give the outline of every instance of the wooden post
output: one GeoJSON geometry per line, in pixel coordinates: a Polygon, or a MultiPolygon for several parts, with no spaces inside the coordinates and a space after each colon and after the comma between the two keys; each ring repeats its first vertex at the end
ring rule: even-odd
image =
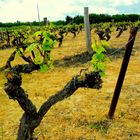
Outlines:
{"type": "Polygon", "coordinates": [[[37,7],[38,19],[39,23],[40,21],[40,16],[39,9],[39,5],[37,3],[37,7]]]}
{"type": "Polygon", "coordinates": [[[44,25],[48,25],[48,22],[47,17],[44,17],[44,25]]]}
{"type": "Polygon", "coordinates": [[[114,116],[114,113],[116,108],[120,93],[123,83],[124,79],[127,69],[127,68],[131,54],[133,46],[135,39],[138,29],[138,27],[133,27],[135,28],[131,29],[130,36],[128,40],[128,42],[126,46],[126,49],[124,57],[121,68],[120,72],[116,86],[112,100],[110,108],[108,115],[108,116],[111,120],[114,116]]]}
{"type": "Polygon", "coordinates": [[[87,51],[91,54],[93,51],[91,47],[91,38],[90,27],[89,20],[88,7],[84,7],[84,23],[86,35],[86,43],[87,51]]]}

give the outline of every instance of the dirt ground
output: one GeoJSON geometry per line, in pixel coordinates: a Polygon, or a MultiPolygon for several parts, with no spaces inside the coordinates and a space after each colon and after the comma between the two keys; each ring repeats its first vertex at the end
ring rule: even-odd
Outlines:
{"type": "MultiPolygon", "coordinates": [[[[100,90],[81,88],[76,91],[74,95],[69,98],[58,103],[50,109],[42,121],[41,125],[36,129],[35,134],[39,140],[140,140],[140,32],[138,32],[133,51],[123,85],[121,93],[115,114],[114,120],[109,120],[107,116],[117,79],[120,69],[123,57],[123,52],[118,53],[115,55],[111,56],[111,62],[107,63],[106,75],[103,79],[103,86],[100,90]]],[[[61,48],[56,47],[53,51],[52,54],[55,63],[53,69],[46,73],[34,72],[30,74],[23,75],[23,87],[28,94],[30,99],[32,99],[33,103],[39,108],[44,101],[51,95],[62,89],[67,82],[75,75],[79,73],[81,69],[87,68],[91,69],[91,63],[82,55],[78,55],[86,52],[85,43],[85,33],[81,32],[75,39],[69,34],[65,38],[61,48]]],[[[4,72],[0,72],[0,140],[15,140],[18,128],[19,122],[23,112],[16,101],[9,100],[3,89],[5,81],[4,72]]],[[[111,38],[109,42],[111,47],[115,48],[119,48],[124,46],[127,42],[129,35],[129,31],[125,31],[120,38],[117,39],[115,38],[116,32],[113,32],[111,38]]],[[[10,49],[0,51],[0,67],[2,67],[13,50],[12,48],[10,49]]],[[[97,37],[92,31],[92,40],[97,39],[97,37]]],[[[22,61],[18,59],[12,64],[22,63],[22,61]]]]}

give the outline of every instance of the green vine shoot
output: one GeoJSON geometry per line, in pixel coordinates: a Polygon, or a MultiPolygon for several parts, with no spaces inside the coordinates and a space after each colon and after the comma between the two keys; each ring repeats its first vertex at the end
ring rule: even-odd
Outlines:
{"type": "Polygon", "coordinates": [[[24,43],[27,47],[24,51],[23,48],[17,48],[17,52],[16,50],[17,55],[23,56],[21,55],[27,55],[26,57],[30,58],[33,63],[39,65],[40,65],[40,69],[42,72],[46,72],[47,71],[53,66],[52,63],[51,55],[50,54],[55,45],[56,40],[55,39],[55,35],[49,32],[45,31],[38,31],[34,33],[31,37],[26,39],[24,42],[24,43]]]}
{"type": "Polygon", "coordinates": [[[103,40],[102,40],[99,42],[98,42],[95,40],[92,45],[92,49],[93,49],[95,53],[94,54],[92,57],[92,60],[91,60],[93,71],[98,71],[101,77],[104,76],[105,76],[105,72],[106,68],[105,63],[106,62],[111,60],[106,56],[106,48],[109,47],[109,43],[107,41],[103,40]]]}

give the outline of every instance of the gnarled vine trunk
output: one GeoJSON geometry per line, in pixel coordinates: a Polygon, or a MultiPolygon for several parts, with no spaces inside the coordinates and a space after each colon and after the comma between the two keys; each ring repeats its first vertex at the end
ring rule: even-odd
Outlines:
{"type": "Polygon", "coordinates": [[[97,89],[101,88],[102,84],[102,81],[100,76],[98,72],[93,72],[83,73],[74,77],[66,84],[64,88],[55,94],[49,97],[48,100],[43,103],[38,112],[37,111],[36,107],[28,97],[23,88],[21,87],[22,81],[21,73],[29,73],[40,68],[39,65],[35,65],[34,63],[30,63],[30,64],[21,65],[17,65],[17,66],[11,68],[9,72],[6,73],[7,82],[5,85],[5,91],[9,97],[10,98],[14,100],[17,100],[19,104],[24,111],[24,113],[20,121],[20,123],[18,133],[17,140],[31,140],[35,139],[33,136],[34,131],[36,127],[38,127],[45,114],[47,113],[50,108],[58,102],[61,101],[70,96],[80,87],[94,88],[97,89]]]}

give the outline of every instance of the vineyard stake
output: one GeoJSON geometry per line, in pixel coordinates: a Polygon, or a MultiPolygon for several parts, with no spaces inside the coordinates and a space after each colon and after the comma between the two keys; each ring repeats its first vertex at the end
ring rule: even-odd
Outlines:
{"type": "Polygon", "coordinates": [[[84,23],[86,35],[86,43],[87,51],[91,54],[93,51],[91,47],[91,39],[90,26],[89,20],[88,7],[84,7],[84,23]]]}
{"type": "Polygon", "coordinates": [[[123,60],[120,72],[118,78],[118,79],[114,93],[111,104],[110,109],[108,115],[108,116],[111,120],[114,116],[115,111],[119,97],[120,93],[123,83],[124,79],[127,69],[127,68],[131,54],[133,47],[135,39],[138,29],[138,27],[133,27],[135,28],[131,29],[130,34],[130,38],[129,36],[128,43],[126,45],[126,49],[123,60]]]}
{"type": "Polygon", "coordinates": [[[40,24],[40,16],[39,9],[39,5],[37,3],[37,7],[38,19],[38,20],[40,24]]]}

